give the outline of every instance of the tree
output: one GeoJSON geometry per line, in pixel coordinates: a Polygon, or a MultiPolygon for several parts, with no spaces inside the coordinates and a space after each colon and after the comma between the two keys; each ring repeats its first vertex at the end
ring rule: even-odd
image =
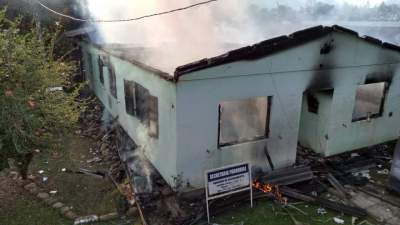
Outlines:
{"type": "Polygon", "coordinates": [[[27,168],[32,157],[33,149],[44,146],[49,133],[60,130],[72,128],[79,117],[79,105],[75,100],[78,90],[71,93],[66,93],[56,87],[63,87],[68,85],[69,75],[75,71],[75,67],[73,63],[55,59],[53,54],[56,40],[59,35],[42,30],[39,38],[33,25],[30,30],[20,30],[21,19],[11,20],[7,19],[4,10],[0,12],[0,112],[0,170],[7,166],[6,159],[11,158],[16,160],[22,176],[26,177],[27,168]]]}

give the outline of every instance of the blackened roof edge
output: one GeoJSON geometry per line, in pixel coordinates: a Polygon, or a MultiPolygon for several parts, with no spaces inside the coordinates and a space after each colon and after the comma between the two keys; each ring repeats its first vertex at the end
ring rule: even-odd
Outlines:
{"type": "Polygon", "coordinates": [[[384,42],[378,39],[368,36],[360,37],[356,31],[337,25],[329,26],[324,26],[320,25],[295,32],[287,36],[281,36],[266,40],[259,43],[234,50],[226,53],[222,55],[211,58],[207,58],[184,65],[177,67],[174,74],[175,81],[178,81],[180,76],[196,71],[229,63],[242,60],[254,60],[300,45],[320,38],[332,32],[343,32],[357,37],[360,39],[387,49],[394,50],[400,52],[400,46],[384,42]]]}

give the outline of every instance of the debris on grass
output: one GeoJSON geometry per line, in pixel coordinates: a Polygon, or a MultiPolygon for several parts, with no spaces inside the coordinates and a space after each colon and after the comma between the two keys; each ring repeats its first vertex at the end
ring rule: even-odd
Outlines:
{"type": "Polygon", "coordinates": [[[335,223],[340,224],[344,224],[345,221],[343,219],[336,217],[334,217],[333,220],[335,223]]]}
{"type": "Polygon", "coordinates": [[[327,212],[325,208],[321,207],[320,206],[317,210],[317,214],[322,215],[323,215],[327,214],[327,212]]]}
{"type": "Polygon", "coordinates": [[[74,225],[85,224],[89,223],[96,222],[100,219],[99,218],[97,215],[92,215],[88,216],[80,217],[76,219],[75,218],[74,225]]]}

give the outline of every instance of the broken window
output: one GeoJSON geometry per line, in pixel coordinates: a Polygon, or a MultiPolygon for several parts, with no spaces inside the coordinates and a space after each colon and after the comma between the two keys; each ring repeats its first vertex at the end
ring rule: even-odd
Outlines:
{"type": "Polygon", "coordinates": [[[158,138],[158,129],[159,131],[158,124],[158,98],[154,96],[149,96],[148,103],[149,101],[148,108],[148,120],[149,134],[150,136],[158,138]]]}
{"type": "Polygon", "coordinates": [[[132,81],[130,81],[124,80],[125,99],[125,105],[127,114],[134,116],[136,115],[135,102],[135,83],[132,81]]]}
{"type": "Polygon", "coordinates": [[[220,147],[256,140],[267,138],[269,129],[269,122],[271,101],[272,97],[256,97],[242,100],[226,101],[219,104],[219,137],[218,144],[220,147]]]}
{"type": "Polygon", "coordinates": [[[386,82],[378,82],[380,83],[375,83],[359,85],[357,89],[356,94],[355,104],[353,112],[352,121],[356,121],[368,119],[378,117],[380,116],[382,112],[384,99],[386,88],[386,82]]]}
{"type": "Polygon", "coordinates": [[[114,67],[111,65],[109,65],[108,68],[110,81],[109,86],[110,84],[110,91],[111,93],[114,98],[117,98],[117,94],[116,77],[114,67]]]}
{"type": "Polygon", "coordinates": [[[148,99],[150,95],[148,89],[147,89],[142,86],[138,84],[136,84],[135,87],[135,95],[136,111],[136,115],[143,123],[148,117],[148,99]]]}
{"type": "Polygon", "coordinates": [[[313,94],[309,93],[307,95],[307,101],[308,111],[312,113],[318,114],[319,102],[318,100],[313,94]]]}
{"type": "Polygon", "coordinates": [[[100,81],[103,85],[104,83],[104,79],[103,68],[105,64],[104,65],[103,57],[99,55],[98,59],[99,75],[100,81]]]}
{"type": "Polygon", "coordinates": [[[88,69],[89,75],[92,79],[93,71],[93,63],[92,54],[90,53],[87,54],[88,64],[88,69]]]}
{"type": "Polygon", "coordinates": [[[158,98],[154,96],[150,95],[149,90],[139,84],[135,83],[136,82],[124,80],[126,112],[130,115],[135,116],[143,123],[148,127],[148,132],[150,136],[158,138],[159,133],[158,116],[158,98]]]}

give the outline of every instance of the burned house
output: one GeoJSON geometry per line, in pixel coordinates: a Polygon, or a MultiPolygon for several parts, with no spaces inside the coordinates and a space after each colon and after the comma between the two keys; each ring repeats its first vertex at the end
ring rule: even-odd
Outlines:
{"type": "Polygon", "coordinates": [[[143,153],[169,184],[175,186],[177,180],[182,182],[185,191],[204,187],[204,171],[210,169],[245,161],[251,162],[254,170],[268,171],[273,168],[282,168],[295,164],[298,144],[328,156],[396,139],[400,133],[400,83],[400,47],[369,37],[361,37],[354,31],[338,26],[327,27],[317,26],[288,35],[278,37],[250,46],[231,51],[223,55],[202,60],[178,67],[173,74],[163,72],[137,61],[135,54],[126,49],[109,46],[101,46],[85,41],[81,42],[86,76],[92,89],[107,109],[119,122],[131,138],[143,149],[143,153]]]}

